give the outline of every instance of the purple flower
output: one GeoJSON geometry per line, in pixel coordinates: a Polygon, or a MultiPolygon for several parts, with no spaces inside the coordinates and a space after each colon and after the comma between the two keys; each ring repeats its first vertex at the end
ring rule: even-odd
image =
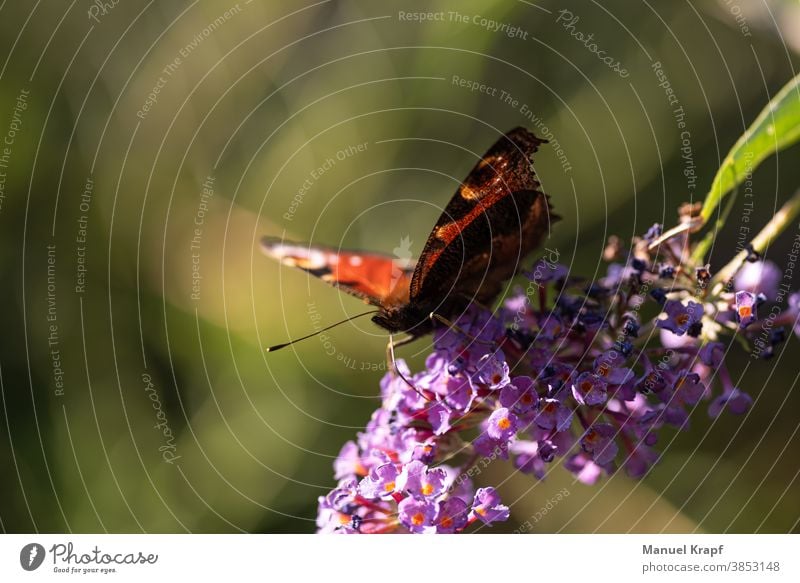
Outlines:
{"type": "Polygon", "coordinates": [[[686,333],[692,325],[700,322],[703,315],[703,308],[701,304],[691,301],[685,306],[680,301],[672,300],[667,300],[664,307],[664,312],[668,318],[656,320],[656,326],[670,331],[680,336],[686,333]]]}
{"type": "Polygon", "coordinates": [[[439,468],[429,469],[426,465],[419,461],[410,461],[403,469],[397,479],[397,489],[401,491],[406,491],[412,496],[418,498],[434,498],[443,492],[445,488],[445,480],[447,476],[445,471],[439,468]]]}
{"type": "Polygon", "coordinates": [[[334,462],[334,475],[335,479],[339,479],[356,475],[362,475],[366,473],[360,458],[359,448],[356,443],[352,441],[347,441],[334,462]]]}
{"type": "MultiPolygon", "coordinates": [[[[692,233],[685,230],[662,231],[658,226],[644,238],[635,237],[627,250],[618,242],[606,259],[629,255],[626,264],[610,266],[606,277],[598,281],[567,275],[566,269],[549,260],[537,263],[531,276],[536,284],[508,299],[495,315],[474,304],[456,318],[456,327],[435,327],[434,350],[414,375],[402,360],[396,363],[413,388],[392,371],[381,380],[382,403],[354,442],[346,443],[333,464],[339,486],[319,500],[317,523],[319,532],[352,533],[458,533],[477,520],[489,525],[510,515],[492,487],[475,490],[471,478],[496,461],[512,459],[515,468],[541,480],[557,457],[564,457],[563,466],[586,485],[616,471],[618,462],[632,477],[642,477],[659,458],[654,448],[663,427],[689,428],[690,415],[702,399],[715,395],[707,410],[714,418],[725,408],[741,415],[752,406],[752,398],[734,386],[724,360],[738,321],[740,339],[753,342],[765,359],[784,340],[787,325],[800,334],[800,293],[789,296],[787,310],[771,315],[770,329],[751,326],[764,293],[774,295],[778,286],[776,266],[766,262],[744,267],[736,276],[736,294],[710,284],[710,270],[693,262],[692,233]],[[659,236],[659,250],[648,249],[648,241],[659,236]],[[703,317],[716,312],[716,321],[703,317]]],[[[680,215],[689,220],[691,208],[680,215]]]]}
{"type": "Polygon", "coordinates": [[[637,390],[645,394],[662,392],[666,386],[666,380],[661,361],[658,367],[653,366],[649,359],[645,357],[644,362],[644,375],[636,382],[635,386],[637,390]]]}
{"type": "Polygon", "coordinates": [[[436,443],[423,443],[421,444],[415,444],[412,450],[411,460],[416,460],[428,464],[434,461],[436,453],[436,443]]]}
{"type": "Polygon", "coordinates": [[[673,399],[688,405],[696,405],[705,393],[706,387],[700,380],[699,374],[687,371],[682,371],[677,377],[673,385],[673,399]]]}
{"type": "Polygon", "coordinates": [[[434,523],[436,527],[436,532],[448,534],[462,530],[467,524],[469,511],[467,503],[459,497],[451,497],[439,503],[434,523]]]}
{"type": "Polygon", "coordinates": [[[519,376],[512,379],[511,383],[503,388],[500,393],[499,400],[501,405],[519,414],[523,414],[537,406],[538,400],[538,396],[536,392],[534,382],[530,377],[524,376],[519,376]]]}
{"type": "Polygon", "coordinates": [[[685,409],[678,404],[668,404],[661,410],[661,416],[664,422],[679,429],[687,429],[689,422],[688,414],[685,409]]]}
{"type": "Polygon", "coordinates": [[[602,467],[595,463],[590,457],[583,453],[579,453],[572,456],[564,462],[564,467],[575,475],[578,480],[587,485],[593,485],[599,478],[602,474],[602,467]]]}
{"type": "Polygon", "coordinates": [[[510,312],[519,314],[520,316],[524,316],[528,312],[530,301],[529,297],[524,293],[521,287],[515,285],[514,294],[506,298],[504,302],[504,308],[510,312]]]}
{"type": "Polygon", "coordinates": [[[496,352],[484,355],[478,362],[475,378],[477,383],[486,385],[493,390],[500,389],[510,383],[509,371],[509,367],[501,351],[496,352]]]}
{"type": "Polygon", "coordinates": [[[698,356],[702,363],[712,368],[717,368],[722,362],[725,350],[725,345],[720,342],[708,342],[698,351],[698,356]]]}
{"type": "Polygon", "coordinates": [[[646,232],[643,237],[644,241],[651,242],[657,239],[662,234],[663,230],[663,225],[658,223],[654,223],[646,232]]]}
{"type": "Polygon", "coordinates": [[[518,426],[518,418],[506,408],[501,408],[494,411],[489,418],[486,431],[490,438],[500,441],[508,441],[512,438],[516,431],[518,426]]]}
{"type": "Polygon", "coordinates": [[[735,276],[734,285],[737,290],[741,290],[748,291],[754,294],[763,293],[769,300],[774,300],[777,295],[778,286],[783,275],[781,271],[776,264],[770,261],[757,261],[752,263],[745,263],[735,276]]]}
{"type": "Polygon", "coordinates": [[[551,440],[546,439],[540,441],[537,443],[539,456],[543,462],[548,463],[552,462],[559,450],[558,445],[551,440]]]}
{"type": "Polygon", "coordinates": [[[549,261],[547,258],[540,258],[534,265],[531,271],[525,273],[529,280],[534,283],[540,285],[550,282],[564,279],[569,273],[568,268],[561,264],[549,261]]]}
{"type": "Polygon", "coordinates": [[[560,319],[557,315],[550,313],[542,324],[537,336],[537,340],[543,340],[550,341],[557,340],[567,332],[560,319]]]}
{"type": "Polygon", "coordinates": [[[542,429],[554,429],[559,432],[568,430],[572,421],[572,411],[567,407],[558,399],[545,399],[540,402],[539,410],[534,420],[535,424],[542,429]]]}
{"type": "Polygon", "coordinates": [[[665,348],[674,349],[689,348],[697,345],[698,339],[687,333],[687,334],[680,336],[666,329],[661,329],[659,332],[659,339],[661,343],[665,348]]]}
{"type": "Polygon", "coordinates": [[[445,402],[454,409],[460,411],[465,411],[471,406],[475,396],[474,388],[469,379],[459,374],[460,375],[449,375],[444,385],[446,391],[445,398],[445,402]]]}
{"type": "Polygon", "coordinates": [[[428,420],[432,428],[435,435],[441,435],[450,430],[451,426],[450,424],[451,412],[450,408],[439,402],[436,402],[429,406],[427,413],[428,420]]]}
{"type": "Polygon", "coordinates": [[[397,480],[399,474],[395,465],[390,462],[381,465],[373,469],[367,477],[361,480],[358,486],[359,493],[367,499],[374,499],[390,496],[397,491],[397,480]]]}
{"type": "Polygon", "coordinates": [[[500,440],[494,439],[485,433],[481,433],[473,442],[473,447],[476,453],[487,458],[493,459],[497,457],[504,459],[508,459],[509,440],[500,440]]]}
{"type": "Polygon", "coordinates": [[[640,443],[629,454],[625,459],[624,466],[629,476],[636,478],[642,477],[647,471],[658,459],[658,454],[649,447],[640,443]]]}
{"type": "MultiPolygon", "coordinates": [[[[387,373],[381,381],[380,385],[384,408],[387,410],[394,410],[402,403],[405,407],[416,408],[424,405],[424,401],[420,395],[415,391],[399,376],[392,373],[387,373]]],[[[396,364],[399,371],[408,379],[412,376],[406,363],[401,359],[397,359],[396,364]]]]}
{"type": "Polygon", "coordinates": [[[789,318],[795,334],[800,338],[800,292],[795,292],[789,296],[787,303],[789,307],[786,312],[786,314],[789,318]]]}
{"type": "Polygon", "coordinates": [[[490,487],[477,489],[471,513],[471,517],[476,517],[489,526],[493,522],[508,520],[510,513],[508,507],[500,504],[500,499],[494,488],[490,487]]]}
{"type": "Polygon", "coordinates": [[[532,474],[540,479],[544,477],[546,466],[544,461],[539,455],[539,445],[536,441],[516,440],[510,447],[510,451],[515,455],[514,462],[515,467],[524,473],[532,474]]]}
{"type": "Polygon", "coordinates": [[[568,365],[557,362],[550,362],[552,358],[546,358],[543,362],[535,364],[542,369],[537,378],[542,384],[548,386],[548,394],[558,391],[562,386],[570,384],[573,378],[577,376],[575,368],[568,365]]]}
{"type": "Polygon", "coordinates": [[[625,282],[629,281],[638,271],[632,266],[615,263],[610,263],[607,269],[606,276],[598,281],[604,287],[611,289],[617,288],[625,282]]]}
{"type": "Polygon", "coordinates": [[[614,460],[618,451],[618,447],[614,441],[617,431],[611,424],[599,423],[590,427],[585,433],[580,442],[583,450],[590,455],[596,464],[603,466],[614,460]]]}
{"type": "Polygon", "coordinates": [[[741,391],[737,388],[733,388],[722,393],[723,394],[715,398],[709,406],[708,411],[709,416],[713,418],[717,417],[725,407],[734,414],[740,415],[746,412],[752,404],[752,398],[747,394],[741,391]]]}
{"type": "Polygon", "coordinates": [[[363,509],[355,506],[354,502],[357,495],[357,480],[349,478],[340,481],[338,486],[327,495],[318,497],[318,514],[316,524],[320,533],[348,533],[354,531],[352,527],[354,517],[361,519],[366,513],[363,509]]]}
{"type": "Polygon", "coordinates": [[[603,404],[607,398],[607,386],[602,377],[589,372],[585,372],[578,376],[572,386],[572,392],[573,396],[578,403],[589,406],[603,404]]]}
{"type": "Polygon", "coordinates": [[[433,521],[436,514],[436,504],[427,500],[419,500],[415,498],[409,497],[402,500],[398,505],[398,517],[401,523],[413,533],[432,533],[436,531],[433,521]]]}
{"type": "Polygon", "coordinates": [[[615,350],[609,350],[600,355],[595,361],[594,366],[594,371],[596,375],[604,380],[606,384],[617,385],[622,384],[633,378],[633,373],[629,368],[625,368],[620,365],[625,361],[621,354],[615,350]]]}
{"type": "Polygon", "coordinates": [[[327,508],[332,508],[338,510],[342,510],[351,504],[358,494],[358,481],[352,478],[339,480],[338,486],[330,492],[324,497],[320,497],[320,503],[327,508]]]}
{"type": "Polygon", "coordinates": [[[756,299],[756,295],[748,291],[738,291],[735,295],[735,309],[737,318],[741,328],[745,328],[751,323],[756,320],[755,310],[756,299]]]}

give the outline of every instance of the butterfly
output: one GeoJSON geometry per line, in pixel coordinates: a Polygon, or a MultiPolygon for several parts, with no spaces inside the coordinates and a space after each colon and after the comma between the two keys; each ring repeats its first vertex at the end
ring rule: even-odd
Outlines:
{"type": "Polygon", "coordinates": [[[550,212],[549,197],[542,192],[532,165],[533,155],[544,141],[525,128],[518,127],[499,138],[479,161],[456,191],[433,228],[416,264],[389,254],[345,250],[315,245],[294,243],[271,237],[263,238],[261,244],[264,253],[285,265],[299,268],[375,306],[378,310],[371,320],[391,333],[406,332],[412,340],[432,331],[435,315],[446,321],[472,302],[488,305],[499,295],[505,282],[517,272],[523,258],[540,244],[557,216],[550,212]]]}

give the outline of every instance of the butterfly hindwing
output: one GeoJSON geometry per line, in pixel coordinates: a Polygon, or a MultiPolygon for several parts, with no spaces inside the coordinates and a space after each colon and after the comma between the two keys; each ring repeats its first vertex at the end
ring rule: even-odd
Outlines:
{"type": "Polygon", "coordinates": [[[285,265],[299,268],[376,306],[384,306],[405,303],[409,300],[410,278],[415,265],[407,265],[393,256],[370,252],[339,250],[335,248],[290,242],[271,237],[264,237],[261,242],[263,252],[285,265]]]}
{"type": "Polygon", "coordinates": [[[502,283],[516,272],[521,260],[541,242],[555,216],[550,215],[547,197],[541,192],[532,167],[532,156],[542,141],[524,128],[516,128],[498,140],[479,161],[450,201],[430,234],[413,275],[410,287],[410,300],[440,305],[449,296],[461,296],[488,303],[502,290],[502,283]]]}

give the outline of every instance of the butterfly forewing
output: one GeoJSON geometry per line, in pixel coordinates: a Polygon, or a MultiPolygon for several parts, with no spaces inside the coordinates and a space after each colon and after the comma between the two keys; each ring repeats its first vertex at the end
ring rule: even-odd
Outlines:
{"type": "Polygon", "coordinates": [[[524,128],[516,128],[498,140],[480,160],[450,201],[430,234],[412,278],[410,302],[425,300],[427,304],[441,305],[449,297],[461,296],[483,302],[490,302],[502,288],[502,283],[516,272],[522,258],[539,244],[548,231],[550,221],[554,219],[549,212],[547,197],[541,192],[532,167],[532,158],[542,141],[524,128]]]}
{"type": "Polygon", "coordinates": [[[389,255],[369,252],[338,250],[336,248],[289,242],[266,236],[261,243],[264,253],[285,265],[299,268],[372,304],[381,307],[408,303],[410,279],[414,266],[389,255]]]}

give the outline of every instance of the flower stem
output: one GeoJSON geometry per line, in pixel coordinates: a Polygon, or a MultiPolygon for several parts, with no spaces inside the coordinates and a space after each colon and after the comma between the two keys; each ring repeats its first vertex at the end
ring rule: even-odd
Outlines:
{"type": "MultiPolygon", "coordinates": [[[[752,249],[758,253],[763,253],[780,233],[800,214],[800,190],[798,190],[783,206],[751,242],[752,249]]],[[[717,294],[726,286],[745,261],[749,254],[749,250],[745,249],[740,252],[713,277],[711,286],[717,294]]]]}

